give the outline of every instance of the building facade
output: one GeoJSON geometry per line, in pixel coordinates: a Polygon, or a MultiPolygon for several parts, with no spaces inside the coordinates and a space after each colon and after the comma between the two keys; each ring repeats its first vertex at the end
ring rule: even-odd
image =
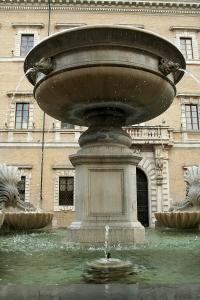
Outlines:
{"type": "Polygon", "coordinates": [[[78,139],[84,128],[61,122],[50,117],[42,112],[33,97],[33,89],[24,76],[23,71],[24,58],[30,49],[40,41],[49,35],[70,28],[79,26],[103,24],[134,26],[154,32],[168,39],[181,50],[186,59],[188,73],[177,86],[177,95],[169,109],[159,117],[148,122],[125,128],[132,138],[132,145],[133,151],[140,152],[143,157],[137,168],[137,191],[139,220],[146,226],[154,226],[154,211],[167,211],[172,202],[184,200],[186,189],[184,181],[184,173],[187,167],[200,164],[200,13],[200,1],[170,0],[135,1],[81,0],[0,0],[0,149],[0,163],[19,166],[22,178],[19,187],[20,196],[24,201],[28,201],[37,207],[54,212],[53,226],[68,226],[74,218],[75,200],[74,187],[76,182],[74,169],[69,160],[69,155],[75,153],[78,149],[78,139]]]}

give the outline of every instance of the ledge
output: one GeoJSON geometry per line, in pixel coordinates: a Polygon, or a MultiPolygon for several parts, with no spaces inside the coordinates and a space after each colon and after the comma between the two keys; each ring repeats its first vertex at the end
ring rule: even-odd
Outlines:
{"type": "Polygon", "coordinates": [[[8,97],[19,96],[33,96],[33,92],[27,91],[16,91],[18,92],[12,91],[8,91],[7,94],[8,97]]]}
{"type": "Polygon", "coordinates": [[[118,23],[113,25],[127,26],[134,27],[142,29],[146,28],[145,27],[145,26],[141,24],[128,24],[122,23],[120,24],[118,23]]]}
{"type": "Polygon", "coordinates": [[[192,60],[186,60],[186,66],[189,65],[200,65],[200,60],[198,59],[194,59],[192,60]]]}
{"type": "Polygon", "coordinates": [[[32,165],[28,165],[14,164],[9,164],[9,166],[14,166],[19,168],[20,169],[31,169],[34,167],[32,165]]]}
{"type": "Polygon", "coordinates": [[[200,97],[200,93],[188,93],[184,92],[186,93],[179,93],[175,96],[178,97],[200,97]]]}
{"type": "Polygon", "coordinates": [[[77,27],[88,25],[85,23],[56,23],[55,26],[56,29],[65,28],[65,29],[77,27]]]}
{"type": "Polygon", "coordinates": [[[11,56],[13,57],[0,57],[0,62],[23,62],[25,59],[25,57],[15,56],[11,56]]]}
{"type": "Polygon", "coordinates": [[[52,165],[52,169],[69,169],[74,170],[74,167],[71,165],[52,165]]]}
{"type": "Polygon", "coordinates": [[[177,30],[184,30],[195,31],[199,32],[200,31],[200,27],[196,26],[170,26],[170,30],[172,31],[177,30]]]}
{"type": "MultiPolygon", "coordinates": [[[[116,6],[137,8],[141,13],[141,10],[151,8],[153,9],[153,13],[155,13],[155,8],[159,12],[163,13],[162,9],[167,10],[173,11],[173,13],[179,13],[181,14],[186,11],[188,13],[190,12],[199,14],[199,12],[195,9],[200,7],[200,3],[196,1],[184,0],[154,0],[150,1],[142,0],[135,0],[137,1],[131,0],[53,0],[51,9],[59,9],[62,4],[62,11],[66,7],[70,5],[72,9],[76,6],[83,6],[88,5],[86,10],[90,10],[89,6],[91,5],[96,6],[112,7],[116,6]],[[177,8],[181,8],[183,11],[177,11],[177,8]]],[[[0,0],[0,4],[6,9],[9,9],[9,6],[13,6],[15,10],[22,9],[29,9],[27,10],[34,9],[39,9],[48,10],[48,0],[0,0]]],[[[103,10],[103,8],[98,8],[99,11],[103,10]]],[[[119,8],[116,9],[119,10],[119,8]]]]}
{"type": "Polygon", "coordinates": [[[11,25],[13,28],[22,27],[32,27],[39,28],[43,28],[45,27],[44,23],[28,23],[18,22],[16,23],[11,23],[11,25]]]}

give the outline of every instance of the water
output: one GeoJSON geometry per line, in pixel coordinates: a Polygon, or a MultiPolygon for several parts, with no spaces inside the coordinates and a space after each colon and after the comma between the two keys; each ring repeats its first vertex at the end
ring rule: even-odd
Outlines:
{"type": "MultiPolygon", "coordinates": [[[[102,258],[102,253],[104,250],[104,246],[96,248],[93,246],[85,248],[72,244],[67,241],[67,232],[63,229],[27,234],[4,235],[0,236],[0,255],[1,259],[0,268],[0,283],[34,283],[51,284],[80,283],[84,282],[82,276],[86,263],[93,260],[102,258]]],[[[200,244],[200,233],[160,231],[147,230],[146,238],[147,242],[145,245],[124,247],[117,245],[114,247],[110,246],[109,250],[114,258],[131,261],[137,274],[132,276],[131,283],[147,283],[152,284],[156,283],[163,284],[196,283],[200,283],[200,258],[199,254],[200,244]]],[[[123,281],[123,277],[120,282],[123,281]]]]}
{"type": "Polygon", "coordinates": [[[12,102],[15,98],[15,94],[16,95],[21,85],[21,84],[26,77],[26,75],[30,73],[33,69],[34,68],[31,68],[27,70],[25,74],[23,74],[19,80],[19,81],[16,87],[12,97],[12,102]]]}
{"type": "Polygon", "coordinates": [[[104,251],[105,259],[107,259],[108,249],[109,235],[109,225],[105,225],[105,236],[104,251]]]}
{"type": "Polygon", "coordinates": [[[200,86],[200,80],[191,72],[187,70],[183,69],[178,69],[181,71],[193,78],[200,86]]]}

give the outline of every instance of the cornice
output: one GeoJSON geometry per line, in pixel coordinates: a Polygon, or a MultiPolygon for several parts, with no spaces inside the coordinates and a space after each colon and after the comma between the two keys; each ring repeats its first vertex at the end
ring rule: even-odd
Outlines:
{"type": "Polygon", "coordinates": [[[170,30],[173,31],[181,30],[194,31],[199,32],[200,31],[200,27],[196,26],[170,26],[170,30]]]}
{"type": "Polygon", "coordinates": [[[178,98],[187,97],[198,97],[199,98],[200,97],[200,93],[188,93],[184,92],[186,93],[179,93],[175,96],[178,98]]]}
{"type": "MultiPolygon", "coordinates": [[[[176,14],[200,14],[200,0],[192,1],[176,1],[170,0],[166,1],[162,0],[158,1],[154,0],[150,1],[138,0],[139,1],[113,0],[51,0],[51,10],[58,10],[81,11],[86,11],[90,12],[94,11],[111,12],[123,12],[144,13],[148,13],[153,14],[157,13],[176,14]]],[[[0,10],[48,10],[48,0],[0,0],[0,10]]]]}
{"type": "Polygon", "coordinates": [[[14,91],[8,91],[7,94],[8,97],[19,96],[33,96],[33,92],[27,91],[16,91],[18,92],[14,91]]]}
{"type": "Polygon", "coordinates": [[[56,23],[55,26],[56,29],[61,29],[59,28],[66,29],[76,27],[87,25],[86,23],[56,23]]]}
{"type": "Polygon", "coordinates": [[[44,23],[27,23],[21,22],[17,22],[15,23],[11,23],[12,27],[14,28],[23,27],[27,27],[25,28],[29,27],[40,28],[44,28],[45,24],[44,26],[44,23]]]}

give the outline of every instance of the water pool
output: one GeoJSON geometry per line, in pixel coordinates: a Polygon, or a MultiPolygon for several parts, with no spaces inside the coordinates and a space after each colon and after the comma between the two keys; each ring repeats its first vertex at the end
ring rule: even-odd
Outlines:
{"type": "MultiPolygon", "coordinates": [[[[3,284],[11,283],[16,284],[39,284],[64,284],[83,283],[82,275],[87,261],[100,258],[104,256],[104,248],[91,246],[86,248],[68,243],[67,238],[67,233],[65,229],[60,229],[41,232],[0,235],[0,255],[1,259],[0,268],[0,283],[3,284]]],[[[160,284],[169,284],[200,283],[200,257],[199,253],[200,245],[200,232],[185,232],[168,231],[164,230],[160,231],[148,230],[146,231],[146,244],[137,246],[122,247],[119,245],[109,248],[113,258],[119,258],[123,260],[129,260],[133,263],[136,274],[132,276],[131,283],[160,284]]],[[[120,282],[123,283],[123,277],[120,282]]]]}

